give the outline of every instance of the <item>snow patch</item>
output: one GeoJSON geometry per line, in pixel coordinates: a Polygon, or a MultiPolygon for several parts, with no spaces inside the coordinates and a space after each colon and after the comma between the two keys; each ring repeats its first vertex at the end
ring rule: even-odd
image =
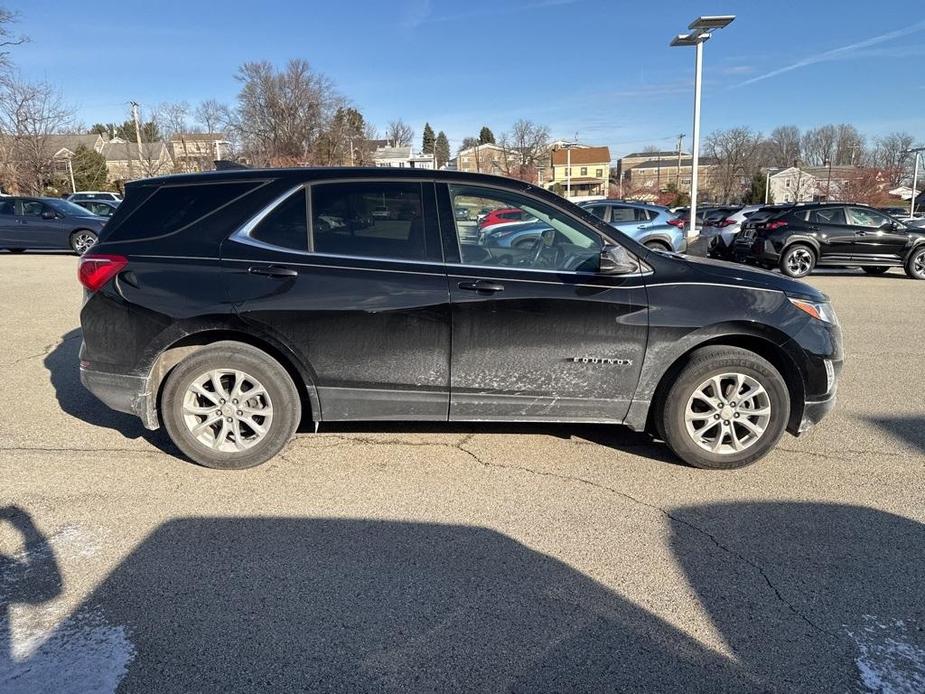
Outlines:
{"type": "Polygon", "coordinates": [[[863,686],[870,691],[885,694],[920,694],[925,691],[925,648],[911,642],[910,631],[903,620],[881,623],[876,616],[864,615],[862,625],[854,630],[845,629],[857,646],[858,655],[855,660],[863,686]]]}

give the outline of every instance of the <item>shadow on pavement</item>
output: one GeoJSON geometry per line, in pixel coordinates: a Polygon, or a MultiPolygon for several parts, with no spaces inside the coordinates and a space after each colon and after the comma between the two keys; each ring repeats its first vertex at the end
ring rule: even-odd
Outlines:
{"type": "Polygon", "coordinates": [[[893,417],[867,417],[867,420],[876,425],[895,437],[906,442],[925,455],[925,417],[917,416],[895,416],[893,417]]]}
{"type": "Polygon", "coordinates": [[[151,432],[144,428],[139,419],[132,415],[112,410],[90,393],[80,382],[79,365],[79,353],[81,342],[81,329],[73,329],[64,335],[54,349],[49,352],[43,363],[48,372],[59,405],[65,413],[91,425],[116,430],[123,436],[130,439],[142,438],[161,450],[172,455],[180,454],[161,430],[151,432]]]}
{"type": "MultiPolygon", "coordinates": [[[[914,628],[923,626],[923,525],[902,518],[860,507],[802,503],[745,503],[686,508],[672,513],[671,545],[694,594],[734,656],[727,657],[566,564],[487,528],[468,526],[321,518],[194,518],[170,521],[157,528],[103,581],[76,613],[97,613],[106,624],[124,626],[134,653],[120,686],[126,691],[516,691],[845,691],[858,689],[856,663],[897,691],[925,676],[925,644],[914,628]],[[884,656],[876,649],[899,639],[901,648],[884,656]],[[847,630],[866,626],[874,632],[852,639],[847,630]],[[880,643],[879,624],[892,629],[880,643]]],[[[656,597],[666,613],[680,613],[692,603],[683,593],[656,597]]],[[[42,671],[66,677],[72,661],[42,671]]]]}

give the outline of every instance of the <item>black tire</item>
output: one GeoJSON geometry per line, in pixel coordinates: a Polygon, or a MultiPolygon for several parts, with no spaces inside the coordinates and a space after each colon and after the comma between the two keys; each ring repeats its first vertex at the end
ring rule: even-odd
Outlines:
{"type": "Polygon", "coordinates": [[[656,240],[645,242],[645,246],[651,250],[671,252],[672,248],[664,242],[656,240]]]}
{"type": "Polygon", "coordinates": [[[778,264],[782,273],[790,277],[797,278],[801,278],[807,276],[813,269],[817,260],[816,253],[813,248],[805,244],[799,243],[795,243],[787,248],[781,256],[778,264]]]}
{"type": "MultiPolygon", "coordinates": [[[[790,414],[790,398],[786,383],[781,375],[771,363],[751,351],[730,346],[709,346],[696,351],[678,375],[663,401],[662,411],[655,416],[662,418],[660,429],[664,434],[664,439],[673,452],[686,463],[695,467],[707,469],[736,469],[751,464],[766,455],[777,443],[785,431],[790,414]],[[689,401],[700,386],[713,377],[731,372],[745,375],[755,380],[765,390],[771,411],[763,433],[740,452],[714,453],[700,446],[687,429],[685,417],[689,401]]],[[[737,432],[742,433],[742,427],[734,420],[721,419],[718,425],[720,442],[731,441],[724,426],[735,427],[737,432]]]]}
{"type": "Polygon", "coordinates": [[[884,274],[889,270],[889,266],[866,266],[861,268],[866,274],[873,275],[880,275],[884,274]]]}
{"type": "Polygon", "coordinates": [[[69,242],[72,250],[80,256],[97,243],[98,239],[97,234],[90,230],[84,229],[80,229],[73,232],[70,237],[69,242]]]}
{"type": "MultiPolygon", "coordinates": [[[[233,341],[220,341],[201,349],[180,362],[169,374],[164,385],[160,401],[160,413],[168,434],[175,445],[191,460],[206,467],[229,470],[246,469],[265,462],[280,452],[293,436],[301,419],[301,402],[295,385],[287,372],[277,361],[261,350],[247,344],[233,341]],[[266,391],[272,411],[269,426],[265,434],[250,447],[240,451],[222,451],[211,448],[194,436],[184,416],[184,399],[190,386],[204,374],[215,369],[233,369],[244,373],[261,384],[266,391]]],[[[235,414],[229,411],[223,414],[215,424],[208,427],[216,435],[215,426],[225,419],[224,414],[235,414]]]]}
{"type": "Polygon", "coordinates": [[[925,280],[925,244],[912,250],[908,256],[904,265],[905,272],[910,278],[920,280],[925,280]]]}

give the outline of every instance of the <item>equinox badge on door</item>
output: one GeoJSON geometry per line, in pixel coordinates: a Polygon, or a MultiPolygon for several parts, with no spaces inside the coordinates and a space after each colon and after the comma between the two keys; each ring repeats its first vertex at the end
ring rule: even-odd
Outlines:
{"type": "Polygon", "coordinates": [[[587,364],[604,365],[627,366],[632,366],[632,360],[628,359],[595,357],[583,356],[581,357],[572,357],[567,360],[576,363],[587,364]]]}

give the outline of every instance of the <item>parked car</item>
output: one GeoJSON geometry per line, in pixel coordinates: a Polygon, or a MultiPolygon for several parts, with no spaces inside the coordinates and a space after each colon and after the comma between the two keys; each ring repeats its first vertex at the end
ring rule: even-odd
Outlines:
{"type": "Polygon", "coordinates": [[[516,222],[530,222],[536,220],[528,214],[521,210],[513,208],[502,208],[493,210],[482,217],[479,221],[478,225],[481,231],[489,227],[500,224],[504,224],[516,222]]]}
{"type": "Polygon", "coordinates": [[[630,203],[605,200],[579,204],[598,218],[651,249],[678,252],[685,252],[687,245],[682,220],[664,207],[642,203],[630,203]]]}
{"type": "Polygon", "coordinates": [[[708,242],[707,253],[712,257],[727,259],[733,258],[733,244],[737,235],[741,230],[742,223],[752,214],[762,208],[760,205],[749,205],[738,208],[721,208],[706,215],[703,226],[700,231],[700,236],[708,242]]]}
{"type": "Polygon", "coordinates": [[[148,429],[163,426],[180,451],[196,462],[216,468],[245,468],[264,462],[284,448],[303,416],[312,421],[371,420],[599,422],[655,432],[687,463],[707,468],[735,468],[760,459],[786,431],[798,435],[833,408],[842,355],[840,328],[827,298],[814,288],[790,278],[732,264],[653,251],[584,209],[554,194],[513,179],[446,171],[311,168],[229,171],[146,179],[128,184],[126,200],[103,230],[100,243],[80,260],[78,276],[87,294],[81,312],[80,380],[109,407],[137,415],[148,429]],[[460,243],[453,210],[483,201],[524,210],[549,226],[529,248],[495,248],[460,243]],[[401,213],[361,230],[313,224],[315,219],[349,209],[362,218],[381,201],[401,213]]]}
{"type": "Polygon", "coordinates": [[[5,197],[0,200],[0,247],[13,252],[21,252],[27,250],[70,249],[79,254],[83,253],[96,243],[100,231],[107,220],[71,202],[57,198],[5,197]]]}
{"type": "Polygon", "coordinates": [[[105,200],[75,200],[75,204],[79,205],[95,215],[105,217],[111,217],[120,203],[115,201],[105,200]]]}
{"type": "Polygon", "coordinates": [[[892,267],[903,267],[907,275],[914,279],[925,279],[925,231],[900,222],[870,207],[861,205],[814,203],[779,209],[770,215],[748,219],[734,246],[737,259],[769,267],[778,266],[783,273],[792,277],[805,277],[817,266],[840,267],[861,267],[867,274],[882,274],[892,267]]]}
{"type": "Polygon", "coordinates": [[[108,200],[118,202],[122,200],[122,197],[117,193],[106,191],[78,191],[67,196],[67,200],[74,202],[89,200],[108,200]]]}
{"type": "Polygon", "coordinates": [[[879,211],[894,218],[902,220],[909,217],[909,206],[901,207],[893,206],[891,207],[882,207],[876,209],[879,211]]]}

